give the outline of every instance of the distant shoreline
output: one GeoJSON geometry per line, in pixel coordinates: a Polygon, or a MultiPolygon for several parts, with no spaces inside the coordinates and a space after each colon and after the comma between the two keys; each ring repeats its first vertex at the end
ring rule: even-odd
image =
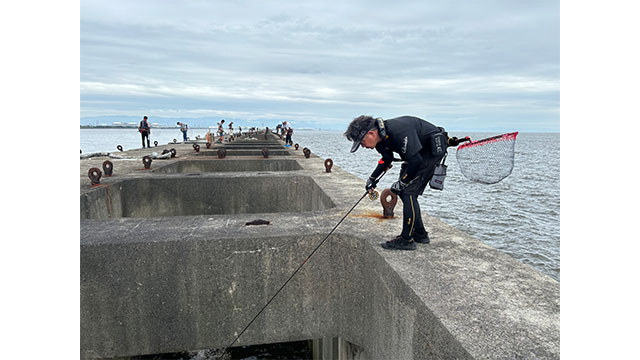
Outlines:
{"type": "MultiPolygon", "coordinates": [[[[81,129],[137,129],[137,126],[131,125],[80,125],[81,129]]],[[[486,133],[490,134],[495,133],[505,133],[510,131],[504,130],[493,130],[489,129],[477,130],[463,130],[453,129],[448,132],[451,133],[461,133],[465,132],[480,133],[486,133]]],[[[536,134],[560,134],[560,131],[550,131],[539,130],[537,131],[520,131],[521,133],[536,134]]],[[[302,128],[297,128],[296,131],[343,131],[339,129],[302,128]]],[[[161,125],[159,126],[151,126],[151,129],[172,129],[179,130],[180,126],[173,126],[161,125]]],[[[189,127],[189,130],[201,129],[206,130],[215,127],[189,127]]]]}
{"type": "MultiPolygon", "coordinates": [[[[129,125],[92,125],[80,125],[80,129],[137,129],[139,126],[129,125]]],[[[151,126],[151,129],[180,129],[180,126],[151,126]]],[[[188,129],[208,129],[208,127],[191,127],[188,129]]]]}
{"type": "MultiPolygon", "coordinates": [[[[137,129],[138,127],[134,125],[80,125],[81,129],[137,129]]],[[[174,129],[178,130],[181,128],[178,126],[170,126],[163,125],[159,126],[151,126],[151,129],[174,129]]],[[[342,130],[322,129],[300,128],[295,130],[314,131],[340,131],[342,130]]],[[[213,126],[209,127],[189,127],[189,130],[198,129],[202,129],[207,130],[210,128],[216,128],[213,126]]],[[[225,128],[225,131],[229,130],[225,128]]],[[[249,129],[249,127],[246,128],[249,129]]]]}

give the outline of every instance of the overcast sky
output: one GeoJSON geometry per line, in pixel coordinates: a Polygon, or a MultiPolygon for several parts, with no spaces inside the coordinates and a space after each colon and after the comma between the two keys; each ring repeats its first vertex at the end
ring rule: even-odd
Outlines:
{"type": "Polygon", "coordinates": [[[325,1],[108,1],[80,0],[80,75],[81,117],[121,115],[160,117],[200,117],[277,120],[313,121],[326,128],[344,128],[350,120],[362,113],[387,118],[403,115],[416,115],[449,129],[476,130],[559,131],[559,68],[559,1],[325,1]]]}

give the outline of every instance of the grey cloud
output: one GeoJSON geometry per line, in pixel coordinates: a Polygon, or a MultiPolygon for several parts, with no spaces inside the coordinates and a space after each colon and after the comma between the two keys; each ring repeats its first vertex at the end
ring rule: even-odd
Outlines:
{"type": "MultiPolygon", "coordinates": [[[[486,114],[493,104],[505,104],[540,116],[546,127],[557,128],[558,117],[549,108],[557,110],[559,99],[559,16],[557,2],[429,2],[378,2],[372,7],[369,2],[342,2],[333,8],[320,1],[293,5],[283,2],[258,2],[244,1],[212,5],[208,2],[170,2],[158,7],[157,2],[96,2],[83,0],[81,7],[81,94],[84,99],[106,99],[119,96],[139,97],[139,107],[162,103],[153,97],[174,103],[171,107],[188,113],[214,103],[222,110],[246,114],[245,109],[253,109],[253,116],[260,116],[260,112],[285,113],[286,109],[310,109],[324,118],[340,119],[346,113],[370,109],[389,109],[404,113],[426,113],[453,114],[461,108],[460,118],[465,118],[476,109],[478,114],[486,114]]],[[[83,100],[82,113],[117,112],[121,109],[83,100]]],[[[484,115],[481,121],[490,121],[501,113],[495,109],[494,116],[484,115]]]]}

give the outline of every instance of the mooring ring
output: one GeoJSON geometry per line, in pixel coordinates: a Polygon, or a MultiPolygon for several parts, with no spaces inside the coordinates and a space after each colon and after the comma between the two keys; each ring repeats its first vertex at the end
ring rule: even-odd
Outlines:
{"type": "Polygon", "coordinates": [[[145,169],[150,169],[151,164],[152,160],[153,159],[149,156],[147,155],[142,158],[142,161],[145,169]]]}
{"type": "Polygon", "coordinates": [[[158,141],[154,141],[154,146],[158,147],[156,146],[158,146],[158,141]]]}
{"type": "Polygon", "coordinates": [[[194,150],[196,151],[197,154],[200,150],[200,146],[197,144],[195,144],[194,146],[194,150]]]}
{"type": "Polygon", "coordinates": [[[303,151],[306,158],[310,158],[311,151],[309,151],[311,150],[305,147],[303,151]]]}
{"type": "Polygon", "coordinates": [[[92,185],[95,185],[100,184],[100,179],[102,175],[102,171],[98,168],[95,167],[91,168],[90,168],[88,172],[88,176],[91,181],[92,185]]]}
{"type": "Polygon", "coordinates": [[[329,158],[327,158],[324,162],[324,167],[325,165],[326,172],[331,172],[331,169],[333,165],[333,160],[329,158]]]}
{"type": "Polygon", "coordinates": [[[392,192],[388,188],[383,190],[380,199],[383,209],[383,217],[394,217],[394,212],[393,212],[398,200],[398,196],[392,192]]]}
{"type": "Polygon", "coordinates": [[[105,160],[102,165],[102,169],[103,167],[105,177],[108,177],[112,175],[113,168],[113,164],[111,161],[107,160],[105,160]]]}
{"type": "Polygon", "coordinates": [[[171,154],[171,158],[174,158],[176,156],[177,152],[174,148],[171,148],[170,150],[171,154]]]}
{"type": "Polygon", "coordinates": [[[209,149],[211,148],[211,143],[209,142],[206,143],[206,148],[209,149]]]}
{"type": "Polygon", "coordinates": [[[299,148],[299,144],[297,143],[293,146],[295,146],[295,150],[298,150],[299,148]]]}
{"type": "Polygon", "coordinates": [[[121,145],[117,145],[117,149],[120,151],[123,151],[123,147],[121,145]]]}

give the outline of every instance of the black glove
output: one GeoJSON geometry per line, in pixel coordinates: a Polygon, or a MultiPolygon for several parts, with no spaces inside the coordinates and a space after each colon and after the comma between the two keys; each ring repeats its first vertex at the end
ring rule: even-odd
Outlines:
{"type": "Polygon", "coordinates": [[[458,139],[457,137],[453,137],[448,139],[448,145],[451,146],[457,146],[461,143],[467,140],[465,139],[458,139]]]}
{"type": "Polygon", "coordinates": [[[405,183],[400,180],[398,180],[392,184],[390,189],[391,191],[392,192],[397,195],[400,195],[405,188],[406,188],[408,184],[405,183]]]}
{"type": "Polygon", "coordinates": [[[365,189],[368,191],[370,191],[376,188],[377,184],[378,181],[372,177],[369,177],[366,183],[365,189]]]}

